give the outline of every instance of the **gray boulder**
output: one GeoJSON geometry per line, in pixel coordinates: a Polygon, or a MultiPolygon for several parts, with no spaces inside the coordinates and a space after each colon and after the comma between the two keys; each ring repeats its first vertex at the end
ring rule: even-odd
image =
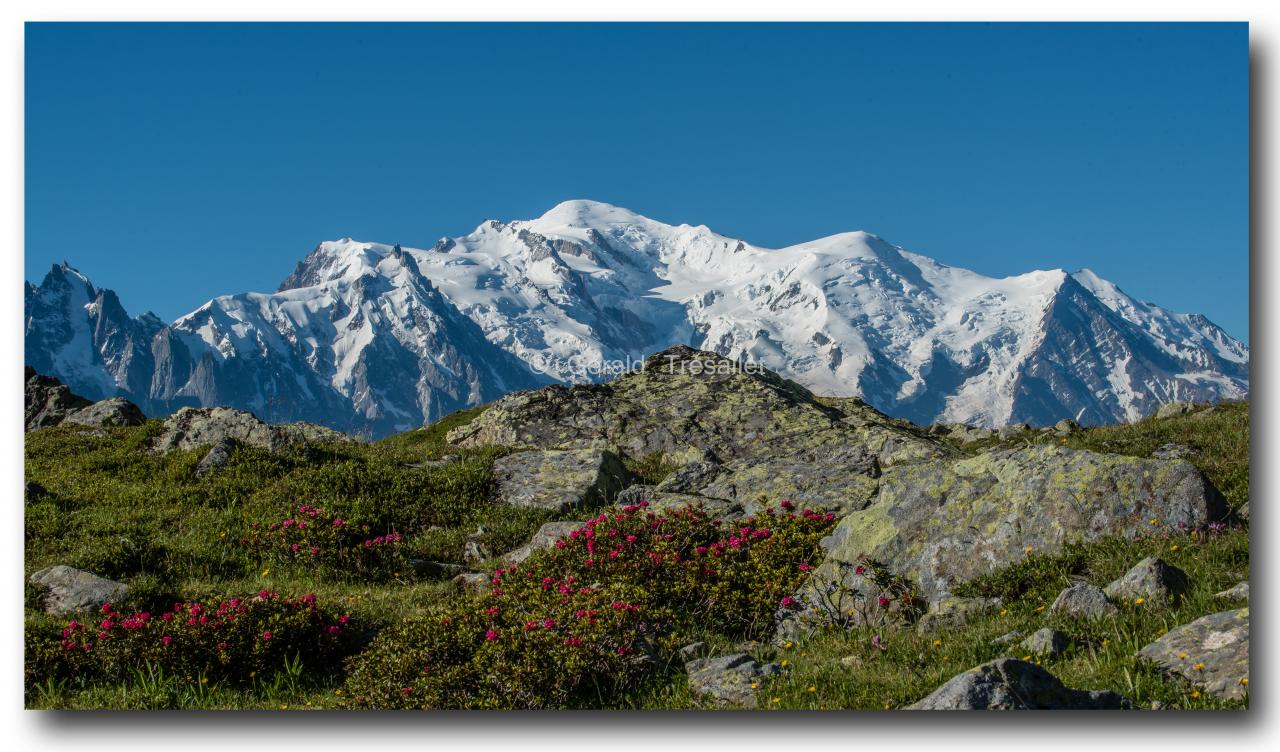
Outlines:
{"type": "Polygon", "coordinates": [[[62,615],[97,609],[103,604],[113,601],[124,595],[129,590],[128,585],[106,579],[85,571],[62,565],[56,565],[39,570],[30,576],[30,583],[45,587],[44,610],[49,614],[62,615]]]}
{"type": "Polygon", "coordinates": [[[1128,709],[1133,706],[1126,698],[1114,692],[1076,690],[1065,687],[1059,679],[1033,663],[1009,658],[1000,658],[957,675],[929,695],[908,708],[914,710],[1022,710],[1045,709],[1128,709]]]}
{"type": "Polygon", "coordinates": [[[1030,654],[1034,656],[1051,658],[1060,655],[1070,646],[1070,641],[1065,634],[1054,629],[1046,627],[1038,630],[1021,642],[1020,646],[1030,654]]]}
{"type": "Polygon", "coordinates": [[[55,378],[38,374],[30,367],[25,368],[25,400],[24,423],[26,431],[61,424],[69,414],[92,404],[89,400],[75,394],[65,385],[55,378]]]}
{"type": "Polygon", "coordinates": [[[1188,680],[1213,695],[1228,699],[1242,699],[1248,694],[1249,660],[1249,608],[1211,614],[1171,630],[1139,651],[1138,657],[1153,662],[1162,672],[1188,680]]]}
{"type": "Polygon", "coordinates": [[[685,664],[690,691],[696,696],[721,707],[756,708],[756,689],[752,685],[762,679],[780,674],[783,670],[776,663],[762,664],[747,654],[740,653],[731,655],[693,660],[685,664]]]}
{"type": "Polygon", "coordinates": [[[1115,616],[1120,612],[1115,605],[1111,603],[1102,589],[1089,583],[1080,582],[1061,591],[1049,609],[1049,613],[1074,617],[1091,618],[1089,619],[1115,616]]]}
{"type": "Polygon", "coordinates": [[[1078,431],[1081,429],[1080,425],[1075,421],[1069,418],[1065,418],[1058,421],[1053,427],[1054,433],[1059,436],[1065,436],[1078,431]]]}
{"type": "Polygon", "coordinates": [[[637,504],[643,501],[648,501],[656,492],[655,486],[635,484],[627,487],[618,493],[614,503],[620,506],[624,506],[637,504]]]}
{"type": "Polygon", "coordinates": [[[1248,581],[1243,581],[1229,589],[1216,593],[1214,597],[1221,599],[1249,601],[1250,590],[1248,581]]]}
{"type": "Polygon", "coordinates": [[[541,526],[528,543],[506,554],[502,557],[505,564],[512,565],[521,563],[538,551],[552,547],[556,541],[566,537],[574,530],[582,526],[582,522],[568,521],[546,523],[541,526]]]}
{"type": "Polygon", "coordinates": [[[1223,500],[1194,466],[1184,461],[1166,461],[1099,453],[1056,446],[1038,446],[985,453],[963,459],[934,461],[895,467],[883,473],[874,503],[846,514],[823,545],[828,553],[816,579],[834,575],[833,565],[868,559],[884,563],[893,573],[916,581],[924,597],[931,600],[949,592],[952,586],[1025,558],[1027,551],[1054,552],[1070,541],[1088,541],[1115,535],[1135,535],[1149,530],[1148,519],[1157,518],[1165,527],[1199,527],[1226,515],[1223,500]]]}
{"type": "Polygon", "coordinates": [[[1189,588],[1189,582],[1186,574],[1183,570],[1168,564],[1158,557],[1148,557],[1137,564],[1124,575],[1106,586],[1104,592],[1108,598],[1118,601],[1131,601],[1140,598],[1153,603],[1162,603],[1187,592],[1189,588]]]}
{"type": "Polygon", "coordinates": [[[481,595],[488,592],[492,586],[492,575],[482,572],[470,572],[468,571],[457,575],[451,581],[453,585],[461,591],[476,595],[481,595]]]}
{"type": "Polygon", "coordinates": [[[225,437],[216,441],[195,468],[195,477],[203,477],[222,469],[229,463],[236,446],[235,440],[225,437]]]}
{"type": "Polygon", "coordinates": [[[611,452],[597,449],[535,450],[519,452],[499,458],[493,464],[493,475],[498,487],[498,496],[501,502],[512,506],[531,507],[559,512],[608,505],[625,486],[630,475],[619,457],[611,452]]]}
{"type": "Polygon", "coordinates": [[[101,428],[106,427],[137,426],[146,422],[146,417],[140,409],[131,402],[121,397],[113,397],[70,412],[65,418],[63,422],[101,428]]]}
{"type": "Polygon", "coordinates": [[[301,448],[313,443],[347,441],[352,440],[344,434],[315,424],[303,423],[272,425],[265,423],[249,412],[225,407],[203,408],[183,407],[164,421],[162,432],[155,442],[154,449],[161,454],[174,450],[187,450],[218,443],[226,439],[272,451],[301,448]]]}

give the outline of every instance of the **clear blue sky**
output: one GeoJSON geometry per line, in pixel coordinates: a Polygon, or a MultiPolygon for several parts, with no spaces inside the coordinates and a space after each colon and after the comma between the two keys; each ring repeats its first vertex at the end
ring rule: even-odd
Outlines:
{"type": "Polygon", "coordinates": [[[133,315],[149,308],[170,320],[218,294],[273,289],[318,241],[345,236],[417,246],[468,232],[486,218],[527,219],[570,197],[617,203],[663,221],[706,224],[724,234],[775,247],[850,229],[864,229],[942,261],[998,276],[1042,268],[1092,268],[1134,295],[1179,311],[1204,313],[1240,339],[1248,336],[1248,45],[1247,25],[111,25],[28,25],[26,35],[26,275],[35,282],[62,258],[119,295],[133,315]]]}

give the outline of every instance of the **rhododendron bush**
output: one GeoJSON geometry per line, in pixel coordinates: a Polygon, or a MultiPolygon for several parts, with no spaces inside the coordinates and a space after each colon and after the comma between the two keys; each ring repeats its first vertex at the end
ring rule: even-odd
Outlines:
{"type": "Polygon", "coordinates": [[[557,544],[516,566],[495,570],[487,594],[450,601],[425,618],[386,631],[349,664],[348,694],[354,704],[367,707],[528,707],[601,706],[638,685],[670,662],[673,651],[688,634],[706,629],[730,636],[750,637],[764,634],[781,599],[794,590],[812,563],[819,539],[833,526],[834,516],[786,507],[729,524],[719,522],[693,506],[658,515],[643,503],[594,517],[557,544]]]}
{"type": "Polygon", "coordinates": [[[403,535],[395,531],[376,533],[367,525],[325,513],[324,509],[303,503],[292,516],[265,524],[254,523],[248,536],[242,542],[257,552],[260,562],[269,565],[299,565],[348,578],[368,580],[399,574],[411,570],[401,550],[403,535]]]}
{"type": "Polygon", "coordinates": [[[286,659],[321,668],[331,667],[357,643],[349,616],[320,608],[313,594],[290,599],[265,590],[244,598],[233,597],[217,603],[181,602],[160,613],[117,611],[110,603],[103,605],[91,624],[74,619],[64,626],[57,641],[42,640],[28,646],[28,672],[35,670],[42,679],[61,676],[86,676],[117,680],[135,668],[149,663],[177,675],[196,676],[237,684],[282,668],[286,659]]]}

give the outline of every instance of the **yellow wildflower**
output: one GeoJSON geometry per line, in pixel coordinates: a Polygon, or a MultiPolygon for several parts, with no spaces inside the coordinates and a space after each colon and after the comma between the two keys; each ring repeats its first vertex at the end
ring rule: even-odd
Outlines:
{"type": "Polygon", "coordinates": [[[999,615],[1003,617],[1007,615],[1008,613],[1008,609],[1001,609],[999,615]]]}
{"type": "Polygon", "coordinates": [[[342,690],[340,689],[335,689],[334,693],[337,697],[342,695],[342,690]]]}
{"type": "Polygon", "coordinates": [[[1205,664],[1202,662],[1197,662],[1193,667],[1196,671],[1201,671],[1205,668],[1205,664]]]}
{"type": "Polygon", "coordinates": [[[782,667],[786,667],[789,663],[789,660],[785,659],[783,659],[780,664],[782,667]]]}
{"type": "Polygon", "coordinates": [[[775,697],[770,701],[774,704],[776,704],[780,703],[780,697],[775,697]]]}
{"type": "Polygon", "coordinates": [[[1195,690],[1189,695],[1193,699],[1197,699],[1201,696],[1201,692],[1199,690],[1195,690]]]}
{"type": "Polygon", "coordinates": [[[1140,605],[1145,602],[1145,598],[1139,597],[1134,600],[1134,604],[1136,605],[1140,605]]]}
{"type": "Polygon", "coordinates": [[[1032,656],[1028,654],[1029,655],[1024,655],[1022,658],[1023,661],[1029,661],[1032,657],[1032,656]]]}
{"type": "Polygon", "coordinates": [[[1239,681],[1240,684],[1247,687],[1249,682],[1249,681],[1248,677],[1242,677],[1239,681]]]}
{"type": "Polygon", "coordinates": [[[751,687],[753,689],[758,689],[759,687],[759,683],[757,682],[752,682],[751,687]]]}
{"type": "Polygon", "coordinates": [[[1035,547],[1031,546],[1026,546],[1024,549],[1024,553],[1029,554],[1033,552],[1035,547]]]}
{"type": "Polygon", "coordinates": [[[1180,547],[1178,544],[1174,544],[1172,545],[1171,545],[1169,550],[1173,552],[1179,551],[1180,547]]]}
{"type": "Polygon", "coordinates": [[[815,693],[817,690],[816,686],[810,685],[807,689],[807,691],[811,693],[815,693]]]}
{"type": "Polygon", "coordinates": [[[794,643],[789,641],[785,643],[784,642],[783,648],[786,649],[790,649],[793,647],[794,643]]]}
{"type": "Polygon", "coordinates": [[[941,645],[942,641],[939,639],[935,639],[932,644],[936,647],[941,645]]]}
{"type": "Polygon", "coordinates": [[[1178,654],[1178,658],[1181,660],[1185,660],[1188,656],[1188,655],[1185,651],[1178,654]]]}

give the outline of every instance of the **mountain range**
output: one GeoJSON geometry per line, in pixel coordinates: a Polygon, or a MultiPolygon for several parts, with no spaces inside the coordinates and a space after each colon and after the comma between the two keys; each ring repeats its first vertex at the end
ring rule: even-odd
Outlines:
{"type": "Polygon", "coordinates": [[[345,239],[320,243],[273,292],[219,296],[167,325],[151,312],[131,318],[113,291],[99,288],[66,263],[55,265],[38,286],[26,282],[26,363],[92,399],[123,395],[154,416],[187,405],[226,405],[251,411],[270,423],[303,420],[374,438],[413,428],[458,409],[487,402],[512,391],[556,383],[600,382],[617,374],[608,364],[630,364],[677,343],[767,366],[821,395],[859,396],[881,411],[921,423],[960,422],[991,427],[1019,421],[1041,426],[1068,417],[1086,425],[1136,420],[1170,401],[1215,401],[1248,397],[1249,349],[1200,314],[1178,314],[1134,298],[1090,271],[1050,270],[996,279],[940,263],[865,232],[843,233],[780,249],[766,249],[692,225],[668,225],[602,202],[565,201],[535,220],[486,221],[469,234],[420,249],[345,239]]]}

